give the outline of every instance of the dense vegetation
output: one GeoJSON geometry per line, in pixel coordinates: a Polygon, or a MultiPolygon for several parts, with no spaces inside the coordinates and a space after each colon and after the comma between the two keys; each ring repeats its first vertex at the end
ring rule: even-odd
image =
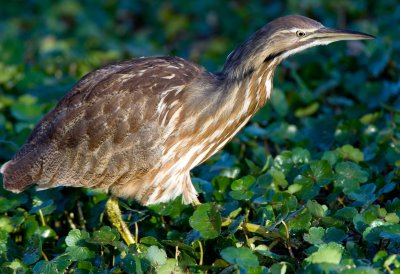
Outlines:
{"type": "Polygon", "coordinates": [[[155,55],[176,55],[196,61],[212,71],[220,70],[228,53],[251,33],[273,18],[286,14],[301,14],[320,20],[327,26],[349,28],[373,34],[379,37],[375,41],[339,43],[305,52],[284,62],[275,75],[275,89],[271,100],[237,137],[219,153],[195,170],[192,176],[203,204],[197,208],[182,205],[181,200],[146,208],[126,199],[121,205],[125,218],[139,241],[139,245],[127,247],[102,212],[108,195],[87,189],[59,188],[40,192],[30,189],[18,195],[0,189],[0,273],[7,273],[140,273],[144,272],[173,273],[193,272],[204,273],[230,273],[238,270],[242,273],[400,273],[400,95],[400,41],[398,37],[400,9],[396,0],[368,1],[278,1],[265,4],[261,1],[118,1],[114,0],[58,1],[10,1],[2,3],[0,13],[0,161],[4,162],[12,157],[37,122],[82,75],[107,63],[133,57],[155,55]]]}

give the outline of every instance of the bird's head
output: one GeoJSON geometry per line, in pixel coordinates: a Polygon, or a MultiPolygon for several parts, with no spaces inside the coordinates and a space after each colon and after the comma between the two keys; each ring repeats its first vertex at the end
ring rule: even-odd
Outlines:
{"type": "Polygon", "coordinates": [[[308,48],[320,45],[326,45],[333,42],[344,40],[352,40],[373,39],[374,36],[360,32],[329,28],[314,20],[303,16],[293,15],[278,18],[272,21],[256,32],[238,48],[230,54],[224,68],[224,72],[231,70],[233,76],[241,76],[249,74],[249,71],[253,71],[263,63],[270,61],[277,64],[285,58],[308,48]]]}
{"type": "Polygon", "coordinates": [[[261,44],[264,44],[264,51],[272,57],[269,58],[278,57],[282,59],[288,56],[304,50],[308,48],[320,45],[326,45],[336,41],[347,40],[353,40],[372,39],[375,37],[361,32],[329,28],[316,21],[306,17],[296,15],[292,15],[279,18],[271,22],[265,26],[258,32],[254,34],[261,37],[257,38],[261,44]]]}

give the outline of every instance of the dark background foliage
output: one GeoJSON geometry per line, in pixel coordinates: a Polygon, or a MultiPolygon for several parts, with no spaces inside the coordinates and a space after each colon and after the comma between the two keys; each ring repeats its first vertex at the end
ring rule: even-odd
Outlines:
{"type": "Polygon", "coordinates": [[[339,273],[400,273],[400,201],[399,197],[400,137],[400,42],[399,38],[400,6],[397,0],[367,1],[291,1],[181,1],[119,1],[113,0],[59,1],[41,0],[1,1],[0,11],[0,162],[8,161],[26,139],[35,124],[83,75],[105,64],[134,57],[156,55],[176,55],[198,62],[211,71],[220,70],[228,53],[258,28],[274,18],[288,14],[301,14],[318,20],[327,26],[363,31],[378,36],[374,41],[344,42],[310,50],[281,63],[275,76],[275,89],[271,100],[238,136],[219,153],[193,172],[193,180],[204,204],[197,208],[182,205],[180,199],[165,204],[144,208],[131,201],[123,201],[123,213],[133,232],[137,232],[139,245],[127,248],[102,213],[108,196],[93,190],[61,188],[39,192],[32,189],[16,196],[0,188],[0,273],[53,273],[60,272],[93,273],[188,272],[211,273],[229,273],[239,270],[243,273],[339,273]]]}

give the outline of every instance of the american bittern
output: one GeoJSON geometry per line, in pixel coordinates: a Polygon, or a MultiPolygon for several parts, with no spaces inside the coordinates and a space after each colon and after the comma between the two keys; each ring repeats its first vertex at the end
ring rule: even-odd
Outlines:
{"type": "MultiPolygon", "coordinates": [[[[190,179],[190,170],[203,162],[223,147],[255,114],[271,96],[274,71],[276,67],[284,58],[311,47],[341,40],[373,39],[371,35],[358,32],[327,28],[317,21],[301,16],[286,16],[272,21],[260,29],[229,55],[222,71],[217,73],[209,73],[201,66],[177,57],[161,57],[139,58],[103,67],[90,73],[81,79],[53,110],[42,119],[15,157],[1,168],[4,178],[4,188],[18,193],[35,182],[38,189],[65,186],[97,188],[110,192],[115,196],[132,198],[145,205],[169,201],[182,194],[184,203],[198,203],[196,191],[190,179]]],[[[112,197],[107,204],[108,213],[128,244],[134,240],[121,217],[116,199],[112,197]]]]}

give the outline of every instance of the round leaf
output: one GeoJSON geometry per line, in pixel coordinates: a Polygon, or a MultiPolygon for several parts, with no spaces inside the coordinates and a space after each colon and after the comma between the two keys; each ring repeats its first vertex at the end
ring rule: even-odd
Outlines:
{"type": "Polygon", "coordinates": [[[258,259],[257,256],[252,253],[251,250],[245,247],[241,247],[237,248],[233,247],[227,247],[221,251],[221,255],[224,260],[232,264],[237,264],[241,269],[245,269],[246,270],[252,267],[255,267],[259,265],[258,259]]]}
{"type": "Polygon", "coordinates": [[[198,230],[203,238],[207,239],[211,239],[216,237],[220,234],[221,228],[221,217],[219,213],[213,205],[209,203],[203,204],[199,206],[189,220],[190,226],[194,229],[198,230]]]}
{"type": "Polygon", "coordinates": [[[165,250],[158,248],[160,247],[154,246],[150,246],[147,251],[146,253],[146,257],[154,267],[160,266],[165,264],[167,260],[167,255],[165,251],[165,250]]]}
{"type": "Polygon", "coordinates": [[[336,243],[332,242],[331,243],[325,244],[320,246],[318,250],[310,255],[309,257],[305,259],[306,261],[315,264],[322,263],[339,264],[341,260],[344,248],[340,245],[336,243]]]}
{"type": "Polygon", "coordinates": [[[65,240],[67,246],[74,246],[79,245],[87,239],[89,238],[89,234],[85,231],[83,231],[76,229],[72,229],[68,234],[68,235],[65,240]]]}

